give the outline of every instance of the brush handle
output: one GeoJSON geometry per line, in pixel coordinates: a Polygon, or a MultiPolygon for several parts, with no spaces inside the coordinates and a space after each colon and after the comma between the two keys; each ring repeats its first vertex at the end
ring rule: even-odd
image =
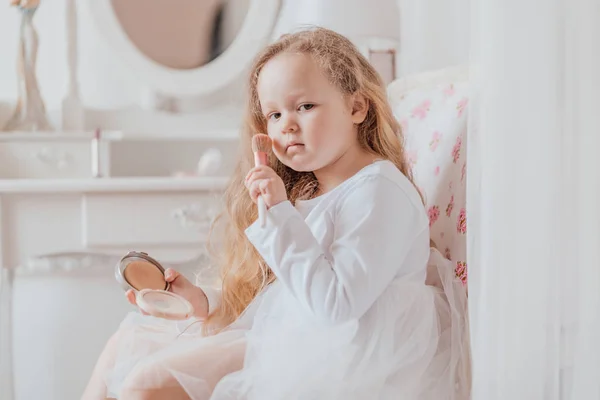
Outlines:
{"type": "Polygon", "coordinates": [[[264,152],[258,151],[254,153],[255,168],[256,167],[258,167],[260,165],[268,165],[267,156],[268,155],[264,152]]]}
{"type": "MultiPolygon", "coordinates": [[[[258,205],[258,211],[259,223],[261,228],[265,227],[266,223],[266,216],[267,210],[266,205],[262,196],[259,196],[257,201],[258,205]]],[[[258,151],[254,153],[255,166],[263,165],[267,165],[267,153],[258,151]]]]}
{"type": "Polygon", "coordinates": [[[267,210],[266,205],[262,196],[258,196],[258,209],[259,223],[261,228],[264,228],[266,224],[266,216],[267,210]]]}

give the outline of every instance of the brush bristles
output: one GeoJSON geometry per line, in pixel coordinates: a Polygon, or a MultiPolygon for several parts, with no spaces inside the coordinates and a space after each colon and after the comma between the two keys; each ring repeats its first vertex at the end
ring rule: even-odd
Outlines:
{"type": "Polygon", "coordinates": [[[272,142],[268,135],[259,133],[252,136],[252,152],[259,152],[270,153],[272,146],[272,142]]]}

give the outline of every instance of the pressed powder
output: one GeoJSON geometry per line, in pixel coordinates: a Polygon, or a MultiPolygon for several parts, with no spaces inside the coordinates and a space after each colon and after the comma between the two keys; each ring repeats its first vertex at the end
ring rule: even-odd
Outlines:
{"type": "Polygon", "coordinates": [[[163,273],[157,268],[147,261],[136,261],[129,262],[123,273],[125,280],[134,288],[138,290],[145,289],[164,290],[166,287],[166,282],[163,273]]]}

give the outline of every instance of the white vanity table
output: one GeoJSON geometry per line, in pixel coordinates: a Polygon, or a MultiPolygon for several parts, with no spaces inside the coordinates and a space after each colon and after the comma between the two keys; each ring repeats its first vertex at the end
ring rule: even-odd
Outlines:
{"type": "MultiPolygon", "coordinates": [[[[105,341],[130,308],[114,278],[114,267],[120,256],[133,249],[145,251],[167,264],[175,266],[191,278],[202,269],[205,258],[205,243],[210,222],[219,210],[222,191],[228,180],[232,159],[226,157],[218,175],[198,177],[142,176],[147,163],[126,162],[118,156],[152,156],[152,147],[184,146],[188,148],[195,142],[185,136],[165,144],[163,138],[132,137],[116,132],[106,134],[100,145],[101,177],[93,178],[92,132],[73,134],[47,133],[25,134],[8,134],[0,137],[0,258],[1,265],[0,356],[0,399],[77,398],[105,341]],[[129,176],[110,176],[111,169],[129,174],[129,176]],[[139,153],[131,154],[125,150],[134,147],[139,153]]],[[[162,153],[160,166],[166,171],[176,163],[186,160],[175,152],[162,153]]],[[[235,154],[236,140],[232,136],[221,138],[220,147],[231,155],[235,154]]],[[[197,156],[208,145],[214,146],[216,141],[208,139],[195,140],[197,156]]]]}

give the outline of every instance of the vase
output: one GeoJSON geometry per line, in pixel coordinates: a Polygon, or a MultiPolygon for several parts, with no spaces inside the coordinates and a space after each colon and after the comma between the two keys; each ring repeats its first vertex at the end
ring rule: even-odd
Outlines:
{"type": "Polygon", "coordinates": [[[33,17],[38,7],[29,8],[19,7],[21,14],[21,22],[19,36],[19,41],[17,63],[17,79],[18,97],[14,111],[10,119],[3,128],[4,131],[51,131],[52,129],[47,117],[46,112],[45,105],[40,92],[35,72],[38,46],[38,35],[33,24],[33,17]]]}

